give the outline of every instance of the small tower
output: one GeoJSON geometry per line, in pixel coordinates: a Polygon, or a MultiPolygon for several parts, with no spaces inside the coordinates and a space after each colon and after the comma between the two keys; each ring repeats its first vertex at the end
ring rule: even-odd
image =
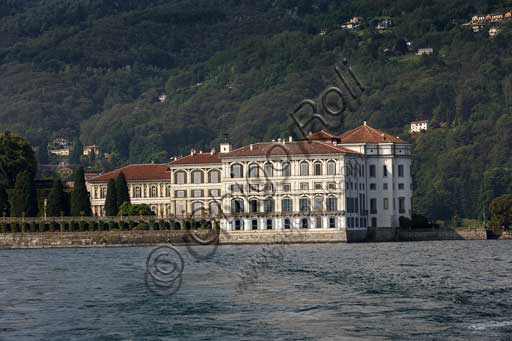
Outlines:
{"type": "Polygon", "coordinates": [[[229,136],[228,134],[224,134],[224,140],[220,145],[220,153],[227,153],[232,151],[232,146],[229,141],[229,136]]]}

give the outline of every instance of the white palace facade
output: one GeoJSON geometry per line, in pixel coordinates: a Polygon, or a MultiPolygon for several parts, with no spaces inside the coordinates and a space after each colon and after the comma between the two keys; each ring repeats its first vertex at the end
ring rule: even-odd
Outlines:
{"type": "Polygon", "coordinates": [[[411,218],[412,181],[411,174],[411,149],[409,144],[398,138],[364,124],[340,135],[333,135],[323,130],[309,135],[304,141],[280,140],[256,143],[235,149],[228,143],[221,143],[219,151],[201,152],[192,151],[189,155],[178,158],[167,164],[131,165],[96,177],[88,181],[93,211],[96,215],[102,215],[107,181],[123,171],[127,179],[132,203],[144,203],[149,205],[157,216],[217,218],[224,230],[272,230],[309,228],[314,229],[334,229],[365,230],[369,227],[385,227],[398,226],[400,216],[411,218]]]}

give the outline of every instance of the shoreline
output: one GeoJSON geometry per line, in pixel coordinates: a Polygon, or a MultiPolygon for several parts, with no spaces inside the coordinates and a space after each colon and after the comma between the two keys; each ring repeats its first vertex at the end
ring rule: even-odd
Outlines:
{"type": "MultiPolygon", "coordinates": [[[[221,230],[218,235],[212,235],[210,230],[198,231],[198,237],[208,241],[202,243],[191,237],[191,233],[186,230],[124,230],[102,231],[46,232],[28,232],[0,233],[0,249],[28,249],[61,248],[147,247],[170,244],[180,246],[208,244],[221,245],[289,244],[349,243],[403,242],[457,240],[488,240],[485,229],[481,228],[468,229],[414,230],[402,230],[394,228],[379,228],[366,231],[358,231],[354,236],[352,231],[343,229],[299,230],[243,231],[227,231],[221,230]]],[[[497,240],[512,240],[512,233],[505,232],[497,240]]]]}

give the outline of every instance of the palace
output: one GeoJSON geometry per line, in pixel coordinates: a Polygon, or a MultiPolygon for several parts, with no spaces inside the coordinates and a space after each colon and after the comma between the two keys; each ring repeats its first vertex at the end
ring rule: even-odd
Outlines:
{"type": "Polygon", "coordinates": [[[368,227],[390,227],[399,225],[399,217],[411,217],[412,180],[411,175],[411,147],[404,141],[365,124],[337,136],[323,130],[309,135],[303,141],[294,141],[290,138],[252,144],[234,149],[229,142],[221,143],[219,151],[199,152],[192,150],[189,155],[175,159],[167,164],[130,165],[91,179],[87,182],[94,214],[103,215],[107,181],[123,171],[126,177],[132,202],[148,204],[157,216],[196,217],[217,217],[224,230],[261,230],[302,228],[364,230],[368,227]]]}

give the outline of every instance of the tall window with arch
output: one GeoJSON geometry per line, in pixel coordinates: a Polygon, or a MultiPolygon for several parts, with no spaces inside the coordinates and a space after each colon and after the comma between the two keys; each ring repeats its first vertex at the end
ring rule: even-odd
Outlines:
{"type": "Polygon", "coordinates": [[[274,199],[272,198],[265,198],[263,204],[264,202],[264,212],[266,213],[270,213],[274,212],[274,199]]]}
{"type": "Polygon", "coordinates": [[[306,161],[302,161],[300,164],[300,176],[309,176],[309,163],[306,161]]]}
{"type": "Polygon", "coordinates": [[[215,170],[208,172],[209,183],[220,183],[220,172],[216,170],[215,170]]]}
{"type": "Polygon", "coordinates": [[[293,202],[291,198],[283,198],[281,201],[281,208],[282,212],[292,212],[293,210],[293,202]]]}
{"type": "Polygon", "coordinates": [[[337,209],[337,198],[333,196],[331,196],[327,198],[326,205],[327,211],[332,212],[336,211],[337,209]]]}
{"type": "Polygon", "coordinates": [[[314,165],[314,175],[317,176],[322,175],[322,163],[320,162],[315,162],[314,165]]]}
{"type": "Polygon", "coordinates": [[[135,186],[134,189],[134,198],[141,198],[141,187],[139,186],[135,186]]]}
{"type": "Polygon", "coordinates": [[[185,184],[187,183],[186,178],[186,172],[182,171],[179,171],[175,173],[175,183],[179,185],[185,184]]]}
{"type": "Polygon", "coordinates": [[[243,176],[243,166],[240,164],[232,164],[230,168],[230,174],[231,178],[242,178],[243,176]]]}
{"type": "Polygon", "coordinates": [[[264,165],[264,171],[265,177],[273,177],[274,175],[273,176],[274,165],[270,162],[266,162],[264,165]]]}
{"type": "Polygon", "coordinates": [[[321,196],[315,196],[314,199],[314,211],[322,211],[323,209],[323,197],[321,196]]]}
{"type": "Polygon", "coordinates": [[[156,185],[152,185],[150,188],[150,197],[152,198],[156,198],[158,196],[158,192],[157,187],[156,185]]]}
{"type": "Polygon", "coordinates": [[[259,177],[259,167],[257,163],[250,163],[248,167],[248,177],[252,178],[256,178],[259,177]]]}
{"type": "Polygon", "coordinates": [[[291,176],[291,166],[290,162],[286,161],[281,163],[281,173],[283,177],[287,177],[291,176]]]}
{"type": "Polygon", "coordinates": [[[310,212],[310,202],[309,198],[305,197],[299,199],[299,210],[300,212],[304,212],[306,213],[310,212]]]}
{"type": "Polygon", "coordinates": [[[333,160],[327,162],[327,175],[336,175],[336,165],[335,161],[331,161],[333,160]]]}
{"type": "Polygon", "coordinates": [[[195,184],[199,184],[203,183],[203,172],[199,170],[196,170],[192,172],[192,183],[195,184]]]}
{"type": "Polygon", "coordinates": [[[232,199],[231,204],[231,209],[232,213],[242,213],[244,212],[244,208],[243,199],[238,199],[232,199]]]}

